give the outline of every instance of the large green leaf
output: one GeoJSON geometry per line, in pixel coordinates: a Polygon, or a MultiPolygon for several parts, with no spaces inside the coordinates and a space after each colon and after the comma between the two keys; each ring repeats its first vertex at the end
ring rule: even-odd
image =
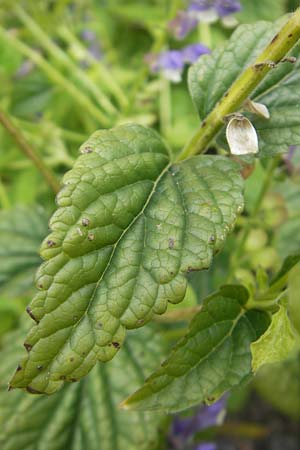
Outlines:
{"type": "MultiPolygon", "coordinates": [[[[212,54],[201,57],[197,63],[189,69],[189,85],[191,96],[202,120],[216,105],[242,71],[253,63],[258,55],[279,29],[280,24],[273,24],[266,22],[261,22],[251,25],[242,25],[235,31],[229,41],[223,46],[215,50],[212,54]]],[[[286,151],[291,144],[300,144],[300,117],[298,113],[300,98],[300,74],[299,70],[300,60],[294,64],[288,63],[279,63],[266,77],[254,92],[251,98],[264,104],[268,107],[270,114],[270,119],[260,119],[252,114],[251,120],[258,132],[260,156],[269,156],[286,151]]]]}
{"type": "Polygon", "coordinates": [[[19,356],[23,332],[18,331],[8,336],[1,354],[0,378],[2,390],[0,394],[0,450],[136,450],[153,448],[158,436],[157,429],[161,421],[161,416],[147,413],[130,413],[120,410],[117,406],[119,402],[142,382],[145,376],[160,360],[163,345],[158,334],[147,326],[141,333],[131,332],[122,350],[110,365],[98,364],[87,378],[78,383],[66,385],[60,392],[52,396],[31,396],[19,390],[7,392],[7,383],[9,375],[19,356]]]}
{"type": "Polygon", "coordinates": [[[122,406],[126,408],[140,410],[161,410],[172,412],[184,409],[204,401],[210,402],[219,398],[224,392],[248,379],[251,374],[251,357],[250,344],[258,338],[265,330],[269,322],[266,314],[255,310],[246,311],[243,307],[248,298],[248,292],[241,286],[225,286],[217,293],[205,300],[202,310],[193,318],[188,332],[184,338],[179,341],[166,361],[146,381],[145,385],[127,399],[122,406]]]}
{"type": "Polygon", "coordinates": [[[286,0],[276,0],[274,3],[274,0],[241,0],[242,9],[240,13],[236,17],[241,21],[246,23],[253,22],[260,20],[274,20],[282,16],[286,12],[285,6],[286,0]]]}
{"type": "Polygon", "coordinates": [[[24,343],[28,351],[12,381],[12,387],[28,387],[42,393],[52,393],[61,387],[64,382],[81,378],[88,373],[98,360],[108,361],[115,355],[124,340],[125,330],[139,327],[150,320],[154,314],[161,314],[167,309],[167,302],[178,303],[184,298],[186,287],[185,273],[208,268],[214,252],[219,251],[228,233],[232,228],[237,214],[242,208],[242,181],[237,164],[224,157],[198,156],[177,164],[171,164],[167,150],[158,135],[153,131],[138,125],[127,125],[108,131],[97,131],[81,148],[82,154],[71,171],[64,176],[64,186],[57,199],[59,208],[50,221],[53,232],[43,242],[41,253],[46,262],[42,265],[37,275],[37,286],[40,290],[27,310],[36,321],[24,343]]]}
{"type": "Polygon", "coordinates": [[[40,243],[47,233],[48,228],[46,215],[42,208],[33,207],[18,207],[14,209],[4,210],[0,212],[0,291],[2,295],[13,297],[23,294],[33,285],[34,274],[41,261],[38,252],[40,243]]]}

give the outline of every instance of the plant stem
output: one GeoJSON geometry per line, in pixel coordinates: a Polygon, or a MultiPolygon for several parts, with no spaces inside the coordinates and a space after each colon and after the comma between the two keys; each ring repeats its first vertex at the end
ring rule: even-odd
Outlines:
{"type": "Polygon", "coordinates": [[[69,58],[68,54],[52,41],[42,29],[17,3],[14,7],[14,11],[16,15],[38,41],[39,45],[46,49],[52,57],[67,69],[69,70],[70,74],[76,78],[93,96],[97,102],[107,114],[116,114],[118,111],[109,99],[89,77],[69,58]]]}
{"type": "Polygon", "coordinates": [[[6,209],[10,207],[10,202],[4,185],[0,176],[0,202],[3,209],[6,209]]]}
{"type": "Polygon", "coordinates": [[[11,121],[4,112],[0,110],[0,122],[26,156],[33,162],[55,194],[57,193],[60,187],[59,182],[57,181],[55,176],[49,168],[45,165],[43,161],[40,157],[28,143],[21,132],[11,121]]]}
{"type": "Polygon", "coordinates": [[[160,113],[160,128],[161,134],[165,137],[167,137],[169,130],[170,132],[172,122],[171,109],[171,94],[170,81],[162,77],[161,76],[160,85],[159,105],[160,113]]]}
{"type": "Polygon", "coordinates": [[[236,112],[253,91],[272,68],[274,63],[276,64],[281,61],[284,57],[293,47],[300,38],[300,8],[295,12],[258,57],[252,65],[248,67],[232,85],[202,123],[200,127],[192,137],[178,157],[177,160],[183,160],[198,153],[204,152],[211,141],[224,125],[224,117],[232,113],[236,112]]]}
{"type": "Polygon", "coordinates": [[[45,58],[36,51],[32,50],[29,46],[20,41],[17,37],[5,30],[0,25],[0,35],[6,40],[18,51],[25,56],[33,61],[46,75],[50,80],[62,88],[63,91],[67,93],[97,121],[102,125],[106,126],[110,126],[110,121],[106,115],[100,111],[87,95],[80,90],[65,77],[56,69],[51,64],[47,62],[45,58]]]}
{"type": "Polygon", "coordinates": [[[128,106],[128,100],[125,94],[119,84],[115,79],[102,61],[97,60],[84,46],[77,38],[67,27],[64,26],[58,29],[58,33],[61,38],[71,46],[75,46],[78,50],[84,57],[92,67],[95,71],[97,75],[100,80],[112,94],[115,98],[121,107],[124,108],[128,106]]]}
{"type": "Polygon", "coordinates": [[[252,227],[253,220],[259,211],[265,196],[269,188],[272,181],[274,172],[277,166],[280,159],[281,158],[277,157],[269,161],[268,169],[266,169],[266,175],[260,191],[257,197],[252,211],[250,217],[247,218],[248,220],[244,227],[243,232],[236,251],[232,253],[231,258],[231,263],[230,265],[231,269],[229,275],[229,280],[231,279],[234,271],[242,256],[244,252],[244,247],[252,227]]]}

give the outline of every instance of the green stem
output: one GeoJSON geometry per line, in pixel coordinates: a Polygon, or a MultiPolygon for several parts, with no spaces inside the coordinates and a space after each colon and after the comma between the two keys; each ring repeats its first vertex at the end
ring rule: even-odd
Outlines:
{"type": "Polygon", "coordinates": [[[273,175],[276,168],[281,158],[277,157],[269,161],[269,164],[266,170],[266,175],[259,193],[257,197],[253,208],[250,217],[247,218],[247,223],[245,224],[239,244],[235,252],[232,253],[230,267],[229,280],[231,279],[235,269],[238,264],[239,266],[240,259],[244,252],[244,247],[252,227],[253,221],[260,209],[265,196],[268,191],[273,179],[273,175]]]}
{"type": "Polygon", "coordinates": [[[298,9],[275,36],[251,66],[248,67],[232,85],[222,98],[202,123],[200,127],[192,137],[178,157],[178,160],[183,160],[198,153],[203,153],[211,141],[224,125],[224,117],[237,111],[252,92],[273,67],[271,62],[276,64],[284,58],[285,56],[293,47],[300,38],[300,9],[298,9]]]}
{"type": "Polygon", "coordinates": [[[122,89],[118,83],[114,78],[111,73],[101,61],[95,59],[95,57],[88,51],[71,31],[66,27],[64,26],[58,29],[59,36],[67,43],[68,43],[70,47],[75,46],[88,62],[92,67],[95,71],[100,81],[114,96],[121,107],[124,108],[128,106],[128,100],[125,94],[122,89]]]}
{"type": "Polygon", "coordinates": [[[19,40],[17,37],[0,27],[0,36],[7,41],[19,52],[31,60],[43,71],[50,80],[62,88],[62,90],[70,95],[73,99],[76,102],[98,122],[102,125],[106,126],[110,126],[110,121],[106,115],[100,111],[90,99],[81,91],[49,63],[38,52],[33,50],[28,46],[19,40]]]}
{"type": "Polygon", "coordinates": [[[46,181],[53,191],[55,193],[57,193],[60,187],[59,182],[57,181],[55,176],[50,169],[46,166],[41,158],[27,142],[24,137],[20,130],[14,125],[4,112],[0,110],[0,122],[14,140],[18,146],[23,152],[35,165],[43,176],[46,181]]]}
{"type": "Polygon", "coordinates": [[[171,115],[171,98],[170,81],[162,77],[161,76],[160,93],[159,99],[160,117],[160,126],[161,134],[165,137],[167,137],[169,130],[170,132],[172,120],[171,115]]]}
{"type": "Polygon", "coordinates": [[[0,202],[3,209],[5,209],[10,207],[10,202],[4,185],[0,176],[0,202]]]}
{"type": "Polygon", "coordinates": [[[36,22],[17,4],[14,7],[14,11],[16,15],[38,41],[38,42],[44,49],[48,51],[51,56],[69,71],[71,75],[75,77],[93,96],[94,98],[107,114],[116,114],[118,111],[108,98],[99,88],[69,57],[67,53],[62,50],[53,42],[36,22]]]}

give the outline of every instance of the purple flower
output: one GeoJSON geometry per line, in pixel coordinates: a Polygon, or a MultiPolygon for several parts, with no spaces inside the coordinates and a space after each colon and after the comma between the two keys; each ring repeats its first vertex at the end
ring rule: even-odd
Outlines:
{"type": "Polygon", "coordinates": [[[193,63],[197,61],[199,57],[205,54],[209,54],[210,53],[210,49],[204,45],[200,43],[196,43],[198,44],[192,44],[187,46],[182,49],[182,53],[184,62],[189,63],[193,63]]]}
{"type": "MultiPolygon", "coordinates": [[[[170,444],[172,445],[171,449],[182,450],[186,448],[188,444],[192,441],[194,434],[206,428],[217,425],[223,422],[225,414],[225,408],[227,396],[225,395],[215,403],[209,406],[203,406],[197,409],[195,414],[193,416],[185,417],[176,416],[173,422],[171,432],[169,438],[170,444]]],[[[214,443],[207,442],[199,444],[193,450],[215,450],[216,448],[214,443]]]]}
{"type": "Polygon", "coordinates": [[[216,0],[215,3],[215,8],[219,17],[223,17],[239,12],[241,9],[241,5],[239,1],[237,0],[216,0]]]}
{"type": "Polygon", "coordinates": [[[219,18],[223,18],[227,16],[231,15],[241,10],[241,5],[239,0],[193,0],[188,8],[188,13],[195,15],[199,21],[210,22],[214,22],[219,18]]]}
{"type": "Polygon", "coordinates": [[[182,10],[178,11],[176,16],[173,20],[169,22],[168,27],[173,36],[177,39],[180,40],[184,39],[187,36],[189,32],[197,26],[198,22],[198,20],[189,13],[186,11],[180,11],[182,10]]]}
{"type": "MultiPolygon", "coordinates": [[[[100,60],[103,56],[99,42],[96,34],[93,30],[89,29],[86,29],[81,32],[81,36],[82,40],[88,43],[88,50],[91,55],[97,60],[100,60]]],[[[85,62],[82,63],[85,64],[85,62]]]]}
{"type": "Polygon", "coordinates": [[[216,444],[211,442],[204,442],[200,444],[194,449],[197,450],[216,450],[217,448],[216,444]]]}
{"type": "Polygon", "coordinates": [[[185,64],[188,63],[190,64],[195,62],[201,55],[209,53],[210,51],[207,47],[199,43],[186,46],[179,50],[170,50],[162,52],[158,54],[150,54],[146,55],[145,60],[148,64],[150,66],[150,70],[154,73],[160,72],[167,79],[174,82],[180,82],[183,69],[185,64]]]}

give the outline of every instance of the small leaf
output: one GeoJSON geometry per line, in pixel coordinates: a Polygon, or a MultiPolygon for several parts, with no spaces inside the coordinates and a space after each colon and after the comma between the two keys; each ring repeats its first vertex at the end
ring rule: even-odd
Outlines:
{"type": "MultiPolygon", "coordinates": [[[[208,115],[230,88],[235,79],[248,67],[254,63],[255,59],[280,28],[281,23],[258,22],[250,25],[243,25],[237,28],[227,43],[221,47],[216,49],[212,54],[202,56],[197,63],[192,66],[189,71],[189,87],[192,99],[202,121],[208,115]]],[[[290,145],[300,144],[300,116],[298,112],[300,97],[300,58],[294,65],[289,62],[278,63],[270,72],[253,93],[251,100],[264,104],[270,113],[270,119],[260,118],[256,115],[251,117],[251,121],[257,132],[259,140],[259,156],[263,157],[270,156],[287,151],[290,145]]],[[[296,46],[292,53],[295,57],[299,55],[299,50],[296,46]]]]}
{"type": "Polygon", "coordinates": [[[286,306],[280,305],[279,309],[272,317],[271,324],[267,330],[258,340],[251,344],[252,362],[252,368],[255,373],[262,365],[278,362],[287,358],[289,354],[295,347],[296,342],[295,339],[295,334],[291,326],[291,322],[287,314],[286,306]]]}
{"type": "Polygon", "coordinates": [[[14,209],[4,210],[0,212],[0,291],[3,296],[15,297],[26,293],[32,286],[35,272],[37,268],[41,263],[41,259],[38,254],[40,243],[47,233],[48,226],[48,220],[44,210],[35,206],[30,207],[18,207],[14,209]]]}
{"type": "Polygon", "coordinates": [[[270,285],[272,286],[276,285],[280,283],[280,285],[286,283],[289,273],[293,268],[300,260],[300,253],[295,253],[297,254],[290,255],[284,259],[282,266],[279,271],[274,277],[271,281],[270,285]]]}
{"type": "Polygon", "coordinates": [[[145,385],[127,399],[122,405],[125,409],[146,410],[163,410],[167,412],[175,412],[192,406],[204,401],[211,402],[219,398],[225,391],[249,379],[251,375],[251,359],[250,344],[258,338],[265,330],[269,322],[267,314],[257,311],[246,311],[243,307],[248,297],[248,291],[241,286],[225,286],[217,293],[206,299],[201,310],[194,318],[185,337],[179,341],[166,361],[146,381],[145,385]]]}
{"type": "Polygon", "coordinates": [[[231,154],[235,155],[239,155],[256,154],[258,151],[258,142],[257,135],[255,129],[249,120],[245,116],[240,115],[232,118],[229,122],[226,129],[226,136],[228,144],[229,145],[231,154]]]}
{"type": "Polygon", "coordinates": [[[168,151],[155,131],[137,125],[127,125],[108,131],[97,131],[81,148],[82,154],[71,171],[64,176],[64,186],[57,199],[59,207],[50,222],[52,233],[43,241],[41,256],[47,260],[37,272],[36,283],[40,291],[29,305],[28,312],[36,322],[24,342],[28,352],[10,385],[49,394],[62,387],[63,382],[84,377],[97,362],[110,360],[122,345],[125,337],[125,330],[140,327],[155,315],[164,313],[168,303],[179,303],[184,297],[187,283],[185,273],[208,268],[214,253],[220,250],[228,233],[232,229],[237,214],[243,208],[242,183],[238,164],[224,157],[201,155],[176,164],[170,164],[168,151]],[[44,369],[38,370],[40,364],[44,369]]]}
{"type": "Polygon", "coordinates": [[[158,438],[158,427],[161,423],[162,417],[156,414],[134,413],[127,413],[118,409],[117,405],[130,391],[140,385],[146,375],[159,362],[163,347],[161,337],[147,326],[141,333],[132,332],[122,350],[109,365],[98,364],[85,380],[67,385],[58,393],[52,396],[31,396],[21,391],[7,392],[7,382],[9,374],[16,362],[21,344],[23,330],[7,335],[1,355],[0,378],[1,382],[0,403],[0,450],[26,450],[32,449],[55,450],[132,450],[153,448],[158,438]]]}
{"type": "Polygon", "coordinates": [[[300,337],[300,299],[299,295],[300,289],[300,267],[298,266],[291,271],[288,282],[288,308],[290,319],[295,329],[300,337]]]}

